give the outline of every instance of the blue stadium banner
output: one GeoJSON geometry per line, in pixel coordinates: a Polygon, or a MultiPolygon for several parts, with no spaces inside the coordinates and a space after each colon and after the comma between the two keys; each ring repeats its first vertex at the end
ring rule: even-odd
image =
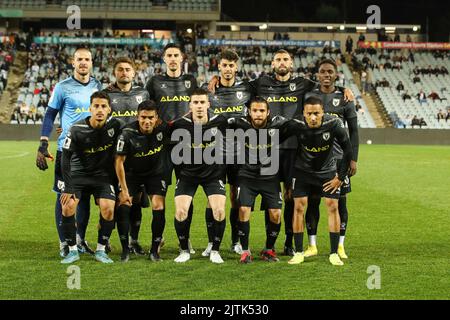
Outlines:
{"type": "Polygon", "coordinates": [[[154,47],[163,47],[168,43],[168,39],[161,40],[144,38],[98,38],[76,37],[34,37],[34,42],[38,44],[81,44],[86,43],[100,45],[148,45],[154,47]]]}
{"type": "Polygon", "coordinates": [[[289,46],[306,47],[319,47],[330,46],[334,48],[340,47],[340,41],[305,40],[249,40],[227,39],[198,39],[196,43],[199,46],[276,46],[285,47],[289,46]]]}

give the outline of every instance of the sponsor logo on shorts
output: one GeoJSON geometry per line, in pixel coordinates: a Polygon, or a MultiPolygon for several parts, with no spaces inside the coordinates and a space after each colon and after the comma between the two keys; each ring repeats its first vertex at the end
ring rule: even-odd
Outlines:
{"type": "Polygon", "coordinates": [[[221,180],[217,181],[219,182],[221,189],[225,190],[223,189],[225,189],[225,185],[223,181],[221,180]]]}
{"type": "Polygon", "coordinates": [[[57,188],[62,191],[64,191],[65,187],[65,185],[64,181],[58,180],[57,183],[57,188]]]}
{"type": "Polygon", "coordinates": [[[115,190],[113,186],[114,185],[110,185],[111,193],[112,196],[115,196],[115,190]]]}

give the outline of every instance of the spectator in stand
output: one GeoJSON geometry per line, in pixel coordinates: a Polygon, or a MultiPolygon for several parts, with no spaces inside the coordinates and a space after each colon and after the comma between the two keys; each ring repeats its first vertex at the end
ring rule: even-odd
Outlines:
{"type": "Polygon", "coordinates": [[[405,92],[402,96],[403,101],[406,101],[407,99],[411,99],[411,97],[408,93],[408,91],[405,91],[405,92]]]}
{"type": "Polygon", "coordinates": [[[11,121],[17,121],[18,124],[20,124],[20,105],[17,105],[13,110],[13,112],[11,116],[11,121]]]}
{"type": "Polygon", "coordinates": [[[400,42],[401,41],[400,36],[398,33],[395,33],[394,42],[400,42]]]}
{"type": "Polygon", "coordinates": [[[365,41],[365,35],[362,33],[360,33],[358,40],[359,41],[365,41]]]}
{"type": "Polygon", "coordinates": [[[413,78],[413,83],[415,84],[416,83],[420,83],[421,81],[420,77],[417,75],[416,74],[413,78]]]}
{"type": "Polygon", "coordinates": [[[427,99],[426,95],[423,91],[423,89],[421,89],[419,93],[416,96],[420,104],[422,105],[422,103],[427,103],[427,99]]]}
{"type": "Polygon", "coordinates": [[[427,124],[424,120],[423,118],[417,118],[417,116],[414,116],[411,122],[411,126],[414,128],[415,125],[418,125],[420,129],[421,128],[423,127],[421,126],[427,126],[427,124]]]}
{"type": "Polygon", "coordinates": [[[438,121],[443,120],[446,118],[446,114],[444,113],[442,109],[439,109],[439,112],[437,114],[437,119],[438,121]]]}
{"type": "Polygon", "coordinates": [[[445,66],[442,66],[440,70],[440,74],[444,75],[448,75],[449,73],[449,72],[445,66]]]}
{"type": "Polygon", "coordinates": [[[28,118],[30,109],[28,105],[24,102],[23,101],[20,107],[20,118],[19,116],[20,121],[27,123],[28,118]]]}
{"type": "Polygon", "coordinates": [[[412,42],[411,36],[408,34],[406,38],[406,42],[412,42]]]}
{"type": "Polygon", "coordinates": [[[356,112],[363,114],[364,114],[364,110],[359,102],[359,100],[356,100],[356,102],[355,106],[356,112]]]}
{"type": "Polygon", "coordinates": [[[367,74],[366,70],[362,70],[361,75],[361,84],[362,94],[366,94],[368,85],[368,72],[367,74]]]}
{"type": "Polygon", "coordinates": [[[382,87],[390,87],[390,85],[389,81],[385,78],[383,78],[383,79],[380,83],[382,87]]]}
{"type": "Polygon", "coordinates": [[[446,100],[446,98],[442,98],[434,91],[432,91],[428,96],[428,98],[430,98],[434,101],[438,99],[438,100],[443,101],[441,100],[446,100]]]}
{"type": "Polygon", "coordinates": [[[404,86],[402,82],[403,81],[399,81],[398,85],[396,87],[397,91],[399,91],[399,92],[404,90],[404,86]]]}
{"type": "Polygon", "coordinates": [[[286,33],[288,32],[284,33],[283,38],[283,40],[290,40],[290,37],[288,33],[286,33]]]}
{"type": "Polygon", "coordinates": [[[446,119],[445,117],[446,123],[450,117],[450,107],[448,107],[447,110],[446,119]]]}
{"type": "Polygon", "coordinates": [[[35,105],[33,104],[31,104],[29,110],[28,119],[31,119],[35,125],[36,121],[37,109],[35,105]]]}
{"type": "Polygon", "coordinates": [[[346,40],[345,46],[346,48],[346,53],[347,53],[351,54],[353,50],[353,40],[350,35],[349,35],[346,40]]]}

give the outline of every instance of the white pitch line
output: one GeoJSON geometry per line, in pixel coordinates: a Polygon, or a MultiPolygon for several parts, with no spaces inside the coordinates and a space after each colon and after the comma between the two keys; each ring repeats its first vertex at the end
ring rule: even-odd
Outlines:
{"type": "Polygon", "coordinates": [[[30,153],[28,152],[24,152],[16,155],[8,156],[0,157],[0,160],[8,159],[17,158],[23,157],[28,155],[30,153]]]}

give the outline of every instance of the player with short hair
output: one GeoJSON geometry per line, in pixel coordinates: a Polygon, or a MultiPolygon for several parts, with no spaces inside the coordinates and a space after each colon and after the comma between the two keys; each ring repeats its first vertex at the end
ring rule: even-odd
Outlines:
{"type": "MultiPolygon", "coordinates": [[[[238,68],[239,55],[234,51],[226,49],[220,53],[218,59],[219,63],[218,67],[220,73],[219,84],[214,93],[209,93],[210,108],[214,114],[221,114],[228,118],[245,116],[246,112],[246,105],[249,101],[252,95],[250,86],[247,81],[241,81],[235,78],[238,68]]],[[[241,254],[242,250],[241,246],[239,242],[238,227],[239,208],[236,200],[237,192],[237,170],[238,168],[236,164],[227,164],[227,181],[230,186],[230,200],[231,204],[230,213],[231,237],[231,250],[236,253],[241,254]]],[[[208,256],[211,250],[213,243],[213,232],[212,228],[213,220],[212,209],[206,207],[205,216],[209,242],[206,249],[202,253],[203,256],[208,256]]],[[[207,90],[208,85],[206,82],[201,88],[207,90]]]]}
{"type": "Polygon", "coordinates": [[[108,117],[111,112],[109,96],[105,93],[100,91],[91,95],[90,99],[91,103],[89,109],[91,115],[73,125],[68,132],[63,144],[62,169],[65,185],[61,195],[62,215],[62,226],[65,239],[69,246],[69,253],[60,263],[69,264],[79,260],[79,255],[76,244],[76,227],[75,212],[82,194],[92,194],[100,209],[100,218],[97,249],[95,253],[95,259],[103,263],[113,263],[104,250],[114,227],[114,210],[116,199],[116,195],[114,183],[114,169],[113,164],[114,146],[121,127],[120,120],[108,117]]]}
{"type": "Polygon", "coordinates": [[[340,119],[334,116],[324,114],[323,101],[317,97],[310,97],[305,100],[303,114],[304,120],[291,120],[292,126],[289,131],[295,134],[299,143],[298,154],[296,160],[292,182],[295,205],[295,212],[293,220],[293,227],[296,252],[293,258],[289,260],[289,264],[299,264],[304,261],[303,242],[304,218],[304,210],[309,196],[318,193],[325,198],[328,214],[331,249],[329,260],[332,265],[344,265],[337,253],[339,238],[340,219],[338,209],[338,201],[340,194],[340,188],[347,174],[352,154],[352,147],[343,123],[340,119]],[[335,140],[339,143],[343,151],[343,158],[337,168],[334,147],[335,140]]]}
{"type": "MultiPolygon", "coordinates": [[[[170,43],[164,47],[162,56],[166,67],[166,73],[161,75],[155,75],[150,78],[146,84],[146,88],[149,93],[151,100],[155,101],[158,107],[158,114],[162,121],[167,122],[173,121],[180,118],[189,112],[189,107],[190,97],[192,93],[197,87],[197,83],[195,77],[190,74],[185,74],[183,70],[184,54],[178,44],[170,43]]],[[[169,166],[167,172],[168,175],[165,179],[168,185],[172,185],[172,174],[173,168],[171,165],[170,157],[164,162],[169,166]]],[[[189,225],[192,223],[193,205],[189,209],[188,219],[189,225]]],[[[191,253],[195,253],[189,241],[189,245],[191,253]]]]}
{"type": "MultiPolygon", "coordinates": [[[[73,76],[57,83],[49,100],[48,107],[43,122],[41,131],[40,144],[37,154],[36,165],[41,170],[46,170],[48,167],[46,158],[54,159],[48,149],[49,145],[49,140],[53,127],[54,122],[59,112],[62,131],[57,140],[57,149],[55,165],[55,175],[53,191],[57,193],[55,208],[55,219],[60,241],[60,257],[66,256],[69,250],[67,243],[65,241],[61,223],[62,217],[62,212],[60,196],[65,184],[61,164],[62,148],[64,140],[72,124],[89,116],[90,97],[92,93],[101,90],[102,86],[100,82],[91,76],[92,66],[92,54],[88,48],[80,47],[74,51],[72,64],[74,69],[73,76]]],[[[80,252],[94,253],[89,247],[85,239],[86,230],[89,219],[90,203],[89,197],[81,197],[77,210],[77,243],[80,252]]]]}
{"type": "MultiPolygon", "coordinates": [[[[136,75],[136,66],[133,60],[127,57],[119,57],[114,61],[113,74],[116,80],[113,84],[109,85],[104,91],[108,94],[111,100],[112,116],[120,119],[125,124],[129,124],[137,120],[137,109],[140,103],[149,99],[149,93],[145,88],[133,85],[133,82],[136,75]]],[[[135,195],[135,202],[131,205],[130,216],[129,233],[131,238],[129,242],[130,246],[130,251],[138,255],[145,255],[145,252],[138,241],[139,234],[142,218],[142,211],[141,207],[148,207],[149,205],[147,194],[143,186],[140,194],[135,195]],[[140,198],[143,201],[136,201],[140,198]]]]}
{"type": "Polygon", "coordinates": [[[190,107],[191,113],[171,123],[171,140],[178,144],[172,149],[171,156],[172,160],[175,165],[177,180],[175,191],[175,218],[174,222],[177,235],[180,242],[181,253],[174,261],[178,263],[184,263],[190,259],[190,253],[188,245],[188,237],[190,225],[188,221],[188,211],[193,198],[200,184],[203,188],[213,212],[213,246],[209,256],[211,262],[220,264],[224,262],[220,255],[219,250],[225,228],[225,213],[226,191],[224,182],[225,168],[222,154],[216,155],[218,149],[223,155],[223,148],[225,132],[227,121],[223,115],[214,115],[209,108],[208,92],[202,89],[195,89],[190,98],[190,107]],[[215,160],[217,156],[222,159],[208,164],[206,160],[208,154],[215,160]]]}
{"type": "Polygon", "coordinates": [[[121,260],[126,263],[129,259],[129,244],[128,237],[130,208],[134,200],[140,193],[141,185],[144,185],[151,201],[153,217],[152,222],[152,241],[149,255],[149,259],[155,262],[161,261],[159,250],[165,225],[165,198],[167,190],[167,184],[165,180],[164,164],[166,148],[164,144],[168,130],[167,124],[163,124],[159,118],[156,105],[153,101],[147,100],[140,103],[137,110],[138,114],[138,120],[127,125],[122,131],[117,142],[115,163],[115,167],[121,190],[119,194],[119,205],[116,218],[120,240],[122,245],[122,251],[121,260]]]}
{"type": "MultiPolygon", "coordinates": [[[[323,101],[324,111],[327,114],[334,115],[340,118],[344,124],[347,122],[350,139],[352,146],[352,158],[349,172],[345,179],[340,191],[339,205],[340,225],[340,236],[338,250],[339,256],[343,259],[347,258],[344,247],[344,240],[348,222],[347,197],[347,193],[351,192],[350,177],[356,174],[359,145],[357,115],[353,101],[345,101],[342,89],[335,86],[335,82],[337,77],[337,64],[331,59],[323,59],[318,64],[319,69],[317,75],[320,85],[311,92],[307,96],[311,95],[320,96],[323,101]]],[[[318,252],[316,242],[317,229],[319,220],[319,214],[320,196],[313,195],[308,198],[308,204],[305,218],[309,241],[309,245],[305,252],[305,257],[316,256],[318,252]]],[[[342,157],[343,152],[339,144],[335,143],[334,146],[335,151],[338,155],[338,167],[342,157]]]]}
{"type": "Polygon", "coordinates": [[[270,218],[267,227],[265,248],[260,253],[261,259],[271,262],[279,261],[274,249],[274,246],[280,230],[281,222],[282,195],[278,173],[279,169],[278,146],[279,140],[278,130],[287,121],[281,116],[272,116],[267,101],[261,97],[256,97],[251,100],[247,117],[229,119],[230,127],[244,130],[246,135],[245,148],[245,163],[239,167],[238,176],[238,186],[239,218],[239,235],[243,251],[240,259],[240,263],[251,263],[252,257],[249,248],[250,215],[256,197],[260,193],[270,218]],[[256,137],[252,142],[251,133],[256,137]]]}

